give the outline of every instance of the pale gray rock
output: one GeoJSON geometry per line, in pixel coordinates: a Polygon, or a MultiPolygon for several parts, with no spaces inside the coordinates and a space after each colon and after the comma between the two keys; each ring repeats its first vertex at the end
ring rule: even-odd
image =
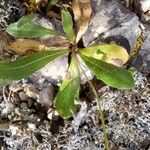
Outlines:
{"type": "MultiPolygon", "coordinates": [[[[89,27],[86,33],[82,36],[83,44],[85,47],[105,42],[107,43],[114,42],[122,46],[127,49],[128,52],[132,52],[133,47],[135,46],[135,42],[139,35],[140,35],[141,31],[139,27],[140,23],[139,19],[137,15],[126,8],[126,7],[115,0],[93,0],[92,2],[93,14],[92,18],[90,22],[89,27]]],[[[149,31],[147,31],[149,29],[149,25],[147,25],[146,29],[146,38],[144,42],[141,50],[137,60],[136,61],[136,62],[132,65],[138,69],[142,67],[144,72],[148,72],[150,69],[150,57],[150,53],[149,49],[150,45],[149,43],[150,39],[149,31]]]]}
{"type": "Polygon", "coordinates": [[[40,92],[38,100],[39,104],[40,102],[42,106],[48,109],[49,108],[53,105],[54,97],[54,87],[51,83],[48,87],[43,88],[40,92]]]}
{"type": "Polygon", "coordinates": [[[72,124],[73,130],[76,134],[79,128],[81,124],[82,126],[83,121],[84,123],[87,117],[87,111],[88,107],[86,102],[85,101],[81,102],[83,101],[78,101],[78,100],[74,103],[77,105],[81,105],[80,111],[78,113],[74,114],[73,115],[73,119],[72,124]]]}
{"type": "Polygon", "coordinates": [[[142,14],[141,17],[141,19],[140,19],[142,23],[150,24],[150,13],[149,15],[145,14],[142,14]]]}
{"type": "MultiPolygon", "coordinates": [[[[59,86],[61,81],[65,78],[68,68],[68,56],[65,55],[55,59],[55,60],[49,63],[43,68],[38,72],[39,76],[42,76],[39,78],[45,77],[50,79],[50,81],[59,86]]],[[[87,82],[87,79],[83,73],[84,70],[84,72],[88,78],[89,80],[93,79],[93,76],[91,72],[87,66],[85,64],[82,59],[78,56],[78,61],[79,59],[80,66],[82,69],[83,70],[79,69],[80,71],[80,75],[81,83],[84,84],[87,82]]]]}
{"type": "Polygon", "coordinates": [[[139,9],[142,13],[144,13],[150,10],[150,1],[148,0],[134,0],[139,9]]]}
{"type": "Polygon", "coordinates": [[[59,83],[58,84],[65,78],[68,67],[68,60],[67,56],[62,56],[58,58],[57,58],[53,61],[49,63],[43,68],[41,69],[39,73],[44,77],[49,77],[51,81],[57,83],[55,84],[59,83]]]}
{"type": "Polygon", "coordinates": [[[148,72],[146,73],[150,72],[150,31],[147,31],[146,33],[146,37],[140,52],[140,56],[142,59],[142,71],[144,72],[148,72]]]}
{"type": "Polygon", "coordinates": [[[148,0],[134,0],[135,10],[135,11],[140,17],[140,21],[143,23],[150,23],[150,1],[148,0]]]}
{"type": "Polygon", "coordinates": [[[130,52],[133,48],[135,41],[139,34],[139,23],[140,25],[139,18],[134,13],[129,10],[123,5],[117,1],[115,0],[93,0],[92,3],[93,15],[89,25],[89,27],[86,33],[82,36],[83,43],[85,47],[90,45],[97,44],[102,42],[106,42],[106,43],[114,41],[115,42],[120,45],[124,47],[130,52]]]}
{"type": "Polygon", "coordinates": [[[61,21],[57,19],[51,19],[47,17],[44,17],[40,15],[38,15],[35,19],[34,17],[34,21],[40,25],[46,28],[50,29],[54,29],[56,31],[63,32],[63,27],[62,29],[61,21]]]}
{"type": "Polygon", "coordinates": [[[3,31],[4,31],[4,30],[7,26],[7,25],[16,21],[22,16],[25,14],[25,11],[23,7],[22,6],[22,2],[18,0],[6,0],[8,1],[4,0],[0,0],[0,32],[3,31]]]}

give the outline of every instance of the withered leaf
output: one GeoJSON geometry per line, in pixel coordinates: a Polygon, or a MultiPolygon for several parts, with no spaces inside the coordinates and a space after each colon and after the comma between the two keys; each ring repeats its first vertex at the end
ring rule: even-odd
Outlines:
{"type": "Polygon", "coordinates": [[[47,50],[48,50],[48,47],[41,43],[41,42],[33,40],[21,39],[17,39],[14,41],[9,43],[9,44],[6,48],[10,49],[14,51],[19,54],[25,54],[28,50],[37,51],[41,51],[42,49],[47,50]]]}
{"type": "Polygon", "coordinates": [[[52,42],[52,39],[46,39],[46,42],[44,39],[42,42],[29,39],[16,39],[15,41],[11,41],[9,44],[9,45],[6,46],[6,49],[9,49],[14,51],[18,54],[23,55],[29,52],[29,51],[33,52],[31,51],[47,51],[56,50],[61,48],[62,49],[67,48],[67,42],[66,44],[64,40],[63,44],[64,44],[63,46],[65,47],[60,46],[59,41],[60,39],[57,38],[57,42],[59,43],[56,43],[56,40],[54,44],[54,41],[53,43],[54,39],[53,40],[52,42]],[[48,43],[50,44],[45,44],[48,43]]]}
{"type": "Polygon", "coordinates": [[[103,61],[120,67],[127,62],[129,58],[129,54],[128,54],[126,49],[116,44],[100,44],[98,45],[97,45],[89,47],[84,48],[80,48],[79,51],[80,52],[86,56],[95,58],[96,59],[101,60],[103,61]]]}
{"type": "Polygon", "coordinates": [[[78,42],[84,33],[85,33],[88,28],[88,27],[91,17],[92,10],[91,5],[91,0],[74,0],[72,4],[73,14],[74,12],[74,18],[76,22],[76,29],[77,33],[76,38],[76,43],[78,43],[78,42]]]}

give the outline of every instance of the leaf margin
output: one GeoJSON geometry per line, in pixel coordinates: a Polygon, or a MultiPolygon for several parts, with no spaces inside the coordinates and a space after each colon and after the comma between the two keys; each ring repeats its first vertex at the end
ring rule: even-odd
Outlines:
{"type": "Polygon", "coordinates": [[[70,63],[69,69],[68,69],[71,74],[71,77],[74,79],[69,79],[67,75],[65,79],[64,79],[61,86],[60,87],[56,97],[56,101],[55,103],[56,109],[59,113],[62,118],[67,119],[71,117],[72,116],[72,112],[75,111],[76,107],[74,103],[74,100],[79,98],[80,81],[79,72],[78,63],[75,57],[71,59],[71,65],[70,63]]]}
{"type": "Polygon", "coordinates": [[[114,65],[104,62],[105,61],[95,59],[91,57],[88,57],[80,53],[81,58],[82,58],[85,63],[89,68],[91,71],[97,78],[98,79],[104,82],[105,84],[114,88],[121,89],[132,89],[134,86],[134,80],[132,75],[129,71],[114,65]],[[123,75],[129,80],[131,81],[127,82],[126,82],[124,78],[124,81],[120,78],[121,76],[122,75],[117,72],[123,72],[123,75]],[[99,70],[99,72],[95,70],[96,67],[100,69],[104,69],[102,70],[105,71],[105,72],[102,77],[102,73],[101,75],[99,70]],[[116,80],[119,76],[120,80],[119,78],[120,81],[119,82],[118,80],[116,85],[116,81],[113,81],[112,77],[116,78],[116,80]],[[113,70],[114,69],[115,69],[115,73],[113,74],[109,72],[113,70]],[[112,75],[105,74],[106,72],[110,74],[112,75]],[[95,63],[90,63],[93,61],[95,63]],[[110,79],[105,79],[109,77],[110,79]],[[125,83],[123,85],[122,81],[123,82],[125,83]],[[102,66],[101,68],[98,66],[102,66]],[[110,78],[111,79],[112,79],[112,83],[111,81],[110,78]],[[106,68],[107,65],[107,70],[106,68]],[[116,72],[116,76],[115,74],[116,72]],[[111,69],[108,69],[109,68],[111,69]]]}
{"type": "Polygon", "coordinates": [[[56,31],[51,29],[46,28],[34,22],[33,23],[34,18],[35,18],[39,15],[37,14],[31,14],[24,16],[19,20],[18,21],[7,26],[6,31],[6,32],[12,36],[18,37],[21,38],[35,38],[43,36],[48,36],[52,37],[58,35],[62,35],[62,33],[56,31]]]}
{"type": "Polygon", "coordinates": [[[60,56],[65,54],[68,53],[68,49],[64,50],[48,51],[44,51],[33,54],[23,58],[18,58],[14,61],[0,61],[0,71],[1,69],[0,75],[0,79],[7,80],[18,80],[22,79],[31,75],[43,67],[48,63],[60,56]],[[34,61],[31,60],[34,59],[34,61]]]}

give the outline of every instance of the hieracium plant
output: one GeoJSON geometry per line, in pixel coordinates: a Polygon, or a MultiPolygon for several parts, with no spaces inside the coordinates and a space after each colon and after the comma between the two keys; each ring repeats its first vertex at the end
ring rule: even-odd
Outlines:
{"type": "MultiPolygon", "coordinates": [[[[0,80],[2,81],[19,80],[27,77],[31,75],[46,65],[46,64],[63,55],[67,55],[70,57],[70,61],[68,69],[66,76],[61,85],[55,99],[55,103],[56,109],[59,113],[64,119],[71,117],[76,108],[74,101],[79,99],[80,83],[80,73],[82,69],[78,59],[82,59],[90,70],[98,79],[103,81],[107,85],[119,89],[129,89],[134,87],[134,81],[132,75],[129,71],[115,65],[115,60],[120,59],[122,63],[126,63],[127,54],[126,50],[122,47],[118,45],[114,44],[101,44],[89,47],[83,48],[78,48],[77,45],[80,38],[73,28],[73,23],[71,14],[66,10],[61,10],[62,24],[65,35],[70,44],[70,45],[67,49],[59,50],[46,51],[38,52],[22,58],[18,58],[13,61],[0,61],[0,80]]],[[[33,21],[37,14],[30,14],[23,17],[19,21],[8,26],[6,31],[11,35],[17,37],[30,38],[34,38],[44,36],[51,36],[51,37],[59,35],[63,35],[63,34],[54,30],[48,29],[43,27],[39,25],[33,21]]],[[[99,99],[94,88],[91,83],[92,88],[95,93],[97,100],[99,99]]],[[[104,125],[104,120],[102,121],[103,125],[104,125]]],[[[103,115],[101,112],[101,118],[103,115]]],[[[106,131],[104,135],[106,136],[106,131]]]]}

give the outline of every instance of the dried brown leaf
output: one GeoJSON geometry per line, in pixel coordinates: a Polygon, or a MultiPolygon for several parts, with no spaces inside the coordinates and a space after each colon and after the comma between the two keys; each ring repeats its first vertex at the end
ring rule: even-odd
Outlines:
{"type": "Polygon", "coordinates": [[[10,49],[14,51],[18,54],[22,55],[23,53],[23,55],[29,53],[27,52],[43,51],[47,51],[54,50],[60,48],[58,49],[63,49],[67,47],[63,47],[59,46],[61,47],[58,46],[59,44],[59,42],[58,45],[57,44],[57,43],[51,43],[55,40],[52,41],[52,40],[42,41],[43,42],[27,39],[17,39],[14,41],[10,42],[8,46],[7,45],[6,49],[10,49]],[[45,44],[48,43],[50,44],[45,44]]]}
{"type": "Polygon", "coordinates": [[[77,33],[76,38],[76,42],[77,44],[83,34],[85,33],[88,28],[88,27],[91,17],[92,10],[91,5],[91,0],[74,0],[72,6],[73,11],[74,15],[74,18],[76,22],[77,33]]]}

